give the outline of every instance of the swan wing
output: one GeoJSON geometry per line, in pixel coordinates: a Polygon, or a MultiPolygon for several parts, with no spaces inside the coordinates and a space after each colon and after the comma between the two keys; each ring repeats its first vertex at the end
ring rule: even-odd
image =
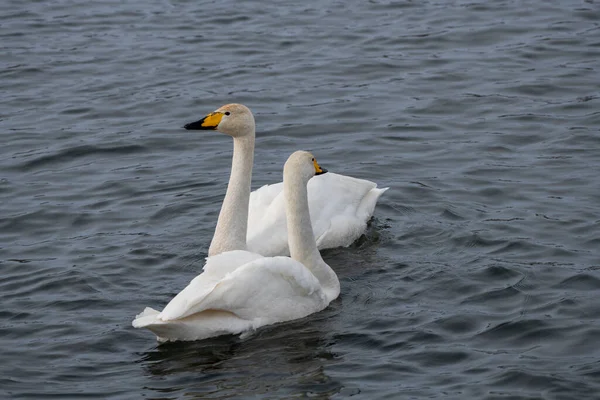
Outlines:
{"type": "MultiPolygon", "coordinates": [[[[380,196],[387,188],[380,189],[375,182],[332,173],[312,177],[308,184],[308,199],[312,226],[319,249],[349,246],[363,233],[380,196]]],[[[248,250],[268,256],[289,254],[284,199],[281,183],[262,187],[251,194],[247,240],[248,250]]]]}
{"type": "Polygon", "coordinates": [[[298,318],[320,310],[328,305],[319,282],[304,265],[287,257],[257,258],[228,273],[221,279],[217,281],[203,277],[204,273],[198,276],[167,305],[157,318],[163,321],[172,321],[210,310],[226,311],[241,319],[254,321],[258,325],[298,318]]]}
{"type": "Polygon", "coordinates": [[[232,251],[224,252],[214,256],[207,257],[205,264],[203,267],[203,275],[205,274],[215,281],[221,279],[227,274],[232,272],[241,266],[249,263],[257,259],[264,258],[262,255],[244,250],[236,250],[232,251]]]}
{"type": "MultiPolygon", "coordinates": [[[[318,248],[323,249],[349,246],[362,235],[367,227],[367,223],[372,216],[374,209],[379,198],[388,188],[378,188],[374,182],[341,175],[337,175],[327,180],[316,180],[312,185],[315,192],[327,192],[336,199],[328,204],[326,198],[319,197],[315,201],[320,209],[318,216],[314,217],[313,227],[318,248]]],[[[310,199],[311,182],[309,182],[309,203],[310,199]]],[[[313,217],[311,212],[311,221],[313,217]]]]}
{"type": "Polygon", "coordinates": [[[278,195],[283,192],[283,181],[275,184],[268,184],[261,187],[256,190],[251,192],[249,200],[249,207],[248,226],[258,226],[265,215],[264,211],[270,206],[278,195]]]}

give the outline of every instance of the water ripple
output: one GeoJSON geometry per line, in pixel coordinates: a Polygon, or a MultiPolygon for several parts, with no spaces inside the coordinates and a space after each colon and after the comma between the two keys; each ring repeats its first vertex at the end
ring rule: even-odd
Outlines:
{"type": "Polygon", "coordinates": [[[347,398],[592,398],[600,391],[598,291],[600,287],[600,223],[598,108],[599,11],[592,1],[532,2],[525,7],[512,1],[400,2],[392,1],[295,3],[205,3],[152,0],[143,4],[112,0],[99,3],[65,1],[0,4],[2,67],[0,187],[0,289],[5,308],[0,313],[3,365],[0,369],[0,397],[20,399],[69,398],[347,398]],[[201,270],[223,197],[231,160],[231,139],[213,132],[187,132],[181,126],[228,102],[246,103],[256,113],[257,143],[252,187],[281,180],[283,162],[294,149],[312,150],[329,170],[372,180],[391,188],[381,199],[367,233],[349,248],[325,251],[322,256],[339,273],[342,296],[321,313],[238,337],[228,336],[195,343],[156,344],[151,335],[132,329],[131,319],[146,306],[161,307],[201,270]]]}

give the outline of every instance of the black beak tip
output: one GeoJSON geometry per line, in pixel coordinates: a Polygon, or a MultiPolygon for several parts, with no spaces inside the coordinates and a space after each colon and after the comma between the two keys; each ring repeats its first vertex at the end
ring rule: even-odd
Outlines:
{"type": "Polygon", "coordinates": [[[329,171],[326,169],[321,167],[321,172],[320,172],[316,175],[319,175],[327,173],[329,171]]]}
{"type": "Polygon", "coordinates": [[[205,119],[201,119],[201,120],[185,124],[183,128],[187,130],[215,130],[218,128],[215,126],[203,126],[205,119]]]}

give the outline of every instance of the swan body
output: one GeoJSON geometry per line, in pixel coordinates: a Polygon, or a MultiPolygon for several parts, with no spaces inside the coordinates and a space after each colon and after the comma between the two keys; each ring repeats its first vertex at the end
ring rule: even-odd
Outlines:
{"type": "Polygon", "coordinates": [[[209,258],[202,273],[192,280],[187,287],[174,297],[161,312],[148,307],[132,321],[134,327],[148,329],[155,333],[159,341],[198,340],[225,334],[236,334],[255,329],[261,326],[303,317],[323,309],[329,304],[319,282],[309,270],[300,263],[288,257],[280,257],[266,258],[254,253],[240,250],[223,253],[209,258]]]}
{"type": "Polygon", "coordinates": [[[307,194],[307,183],[313,174],[323,172],[310,153],[299,151],[290,156],[284,168],[284,185],[286,217],[289,230],[288,234],[291,257],[267,257],[245,250],[226,251],[214,256],[209,256],[201,274],[196,277],[160,311],[147,308],[135,318],[132,325],[137,328],[146,328],[156,334],[159,341],[186,340],[197,340],[224,334],[236,334],[270,324],[301,318],[324,309],[340,294],[339,280],[333,271],[323,260],[318,251],[310,222],[307,194]]]}
{"type": "MultiPolygon", "coordinates": [[[[349,246],[363,234],[372,215],[379,196],[389,188],[378,188],[374,182],[329,172],[326,174],[313,177],[308,184],[308,199],[310,206],[310,217],[318,248],[323,249],[349,246]]],[[[267,256],[289,255],[287,240],[287,226],[285,217],[283,183],[263,186],[250,194],[248,224],[246,241],[248,250],[267,256]]]]}
{"type": "MultiPolygon", "coordinates": [[[[231,176],[213,239],[209,249],[209,257],[226,251],[243,249],[266,256],[289,255],[283,183],[266,185],[250,193],[255,137],[255,123],[251,110],[240,104],[229,104],[222,107],[198,121],[185,125],[187,130],[217,130],[233,137],[234,145],[231,176]]],[[[349,246],[362,235],[373,212],[378,199],[388,188],[377,188],[377,184],[371,181],[330,173],[313,177],[308,184],[308,199],[310,206],[310,218],[319,249],[349,246]]]]}

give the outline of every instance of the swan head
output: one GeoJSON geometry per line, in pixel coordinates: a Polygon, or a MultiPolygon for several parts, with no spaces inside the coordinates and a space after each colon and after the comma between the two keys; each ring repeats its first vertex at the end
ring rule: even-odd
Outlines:
{"type": "Polygon", "coordinates": [[[247,136],[254,136],[255,132],[255,123],[253,115],[249,108],[241,104],[234,103],[225,105],[195,122],[189,123],[183,127],[187,130],[215,130],[229,135],[235,138],[247,136]]]}
{"type": "Polygon", "coordinates": [[[284,181],[286,176],[293,176],[300,177],[306,184],[313,176],[323,174],[327,172],[325,168],[320,167],[314,156],[310,152],[304,151],[297,151],[290,155],[284,166],[284,181]]]}

